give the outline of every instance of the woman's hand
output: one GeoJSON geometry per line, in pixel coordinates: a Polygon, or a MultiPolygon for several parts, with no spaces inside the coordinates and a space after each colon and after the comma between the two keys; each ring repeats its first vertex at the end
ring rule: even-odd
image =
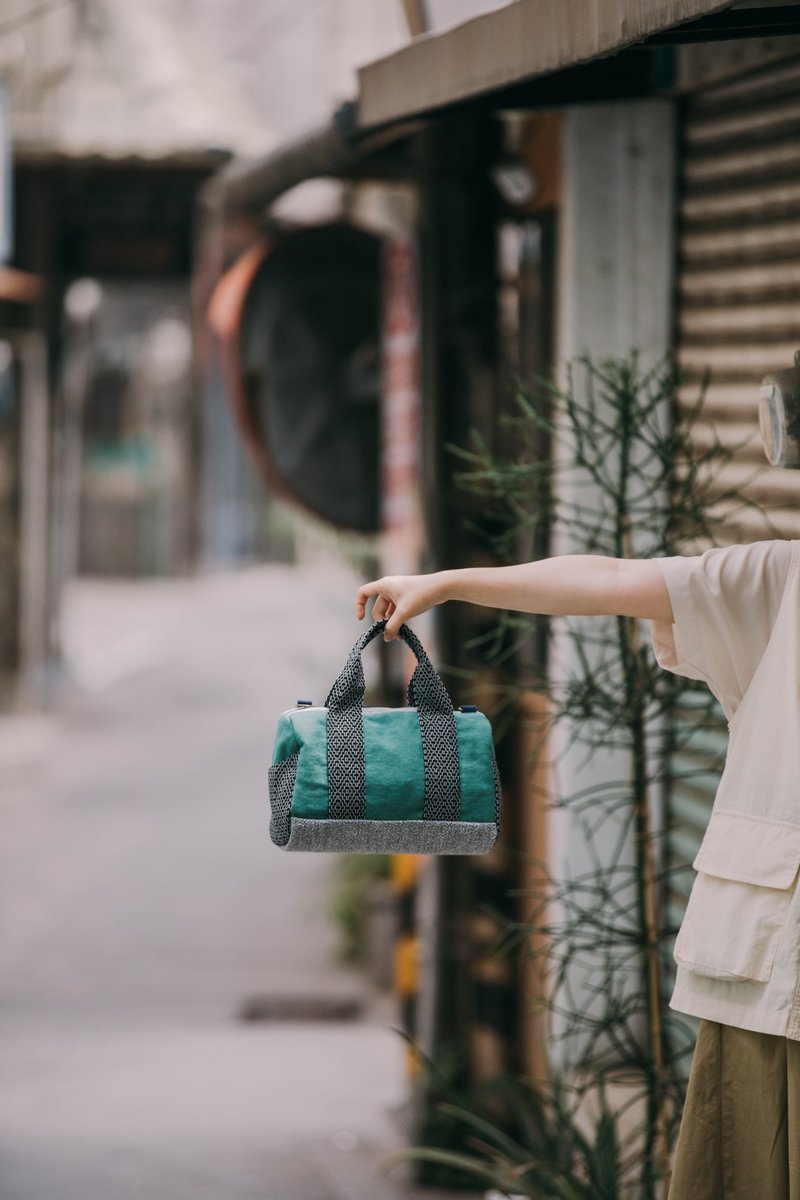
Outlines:
{"type": "Polygon", "coordinates": [[[359,589],[356,599],[356,611],[359,621],[365,617],[367,599],[372,596],[376,597],[372,615],[374,620],[388,619],[384,632],[384,640],[396,640],[400,626],[407,621],[446,599],[441,573],[433,573],[425,575],[388,576],[366,584],[359,589]]]}

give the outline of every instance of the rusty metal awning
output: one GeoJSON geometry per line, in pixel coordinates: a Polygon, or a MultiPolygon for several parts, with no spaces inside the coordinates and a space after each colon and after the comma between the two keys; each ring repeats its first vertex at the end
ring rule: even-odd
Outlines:
{"type": "Polygon", "coordinates": [[[673,27],[731,8],[733,0],[517,0],[443,32],[419,37],[400,50],[359,69],[359,127],[366,130],[458,102],[615,53],[673,27]]]}
{"type": "Polygon", "coordinates": [[[0,266],[0,301],[6,301],[29,304],[34,302],[41,297],[43,289],[43,281],[40,276],[6,266],[0,266]]]}
{"type": "Polygon", "coordinates": [[[348,131],[348,125],[352,126],[353,105],[343,105],[330,121],[291,142],[286,143],[264,157],[253,159],[235,159],[217,172],[203,192],[207,200],[221,202],[229,210],[263,208],[286,191],[309,178],[334,177],[346,172],[358,159],[358,152],[348,131]]]}
{"type": "Polygon", "coordinates": [[[399,123],[390,136],[380,132],[362,135],[357,126],[357,106],[351,101],[341,105],[329,121],[292,141],[283,144],[262,158],[233,160],[218,171],[204,187],[202,194],[206,202],[228,212],[266,209],[273,201],[298,184],[312,178],[398,178],[398,163],[393,157],[393,140],[420,123],[399,123]]]}
{"type": "Polygon", "coordinates": [[[535,107],[608,96],[610,84],[615,95],[643,95],[653,81],[637,78],[632,47],[706,39],[800,33],[800,6],[781,0],[512,0],[508,4],[438,33],[419,36],[401,50],[360,68],[358,101],[344,103],[329,123],[259,159],[233,161],[212,179],[206,197],[229,210],[262,208],[298,182],[321,176],[381,175],[381,155],[396,139],[420,126],[429,113],[485,97],[512,107],[525,83],[536,88],[535,107]],[[612,56],[626,50],[629,56],[615,64],[612,56]],[[605,75],[592,77],[592,71],[605,65],[605,75]]]}

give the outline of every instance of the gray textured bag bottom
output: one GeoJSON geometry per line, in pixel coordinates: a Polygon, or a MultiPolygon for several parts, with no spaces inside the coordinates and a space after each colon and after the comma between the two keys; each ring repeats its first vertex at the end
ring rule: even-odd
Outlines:
{"type": "Polygon", "coordinates": [[[483,854],[489,851],[496,840],[497,828],[494,822],[475,822],[423,820],[313,819],[292,817],[289,840],[282,848],[286,850],[303,851],[433,854],[483,854]]]}

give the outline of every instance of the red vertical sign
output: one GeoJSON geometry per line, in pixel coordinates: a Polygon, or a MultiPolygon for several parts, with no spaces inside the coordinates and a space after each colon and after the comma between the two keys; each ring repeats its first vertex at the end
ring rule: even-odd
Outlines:
{"type": "Polygon", "coordinates": [[[421,527],[419,492],[420,453],[419,448],[419,312],[416,253],[412,241],[405,237],[395,237],[389,242],[385,253],[384,276],[383,384],[382,391],[382,570],[386,573],[414,573],[419,570],[421,527]]]}

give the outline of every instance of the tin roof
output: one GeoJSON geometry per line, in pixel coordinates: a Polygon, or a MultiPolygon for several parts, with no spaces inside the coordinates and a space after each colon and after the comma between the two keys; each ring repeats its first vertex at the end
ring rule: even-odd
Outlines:
{"type": "Polygon", "coordinates": [[[56,154],[75,158],[152,159],[231,153],[246,155],[263,151],[275,138],[229,78],[225,78],[182,17],[174,0],[91,0],[77,10],[72,33],[72,48],[66,68],[55,77],[15,93],[15,143],[22,154],[56,154]]]}
{"type": "Polygon", "coordinates": [[[731,7],[732,0],[515,0],[508,4],[438,33],[419,36],[399,51],[363,66],[359,72],[359,124],[364,130],[422,113],[608,55],[675,26],[731,7]]]}

